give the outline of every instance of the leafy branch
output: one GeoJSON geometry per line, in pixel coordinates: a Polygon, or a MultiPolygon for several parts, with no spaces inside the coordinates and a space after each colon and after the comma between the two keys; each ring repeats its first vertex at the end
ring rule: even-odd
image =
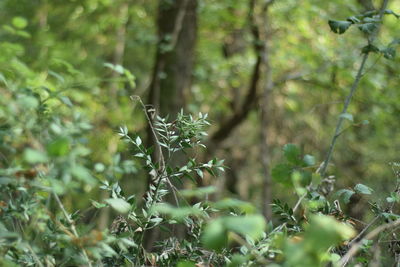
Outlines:
{"type": "MultiPolygon", "coordinates": [[[[329,163],[332,157],[333,151],[338,138],[340,135],[344,121],[348,112],[349,105],[363,75],[364,68],[370,53],[374,50],[368,49],[363,49],[363,54],[362,59],[355,78],[353,83],[351,86],[350,91],[345,101],[344,106],[340,115],[325,159],[318,171],[322,177],[324,177],[329,163]]],[[[386,8],[388,4],[388,0],[385,0],[380,11],[377,16],[377,18],[374,18],[373,22],[366,22],[360,25],[359,29],[368,35],[368,43],[367,47],[371,47],[374,41],[377,36],[380,26],[381,21],[384,14],[393,14],[397,17],[399,16],[393,12],[386,11],[386,8]]],[[[329,21],[329,24],[333,32],[340,34],[344,33],[351,25],[359,21],[357,18],[349,18],[348,21],[342,22],[333,21],[329,21]]],[[[371,21],[366,19],[376,15],[376,10],[372,12],[368,12],[363,15],[364,21],[371,21]]]]}

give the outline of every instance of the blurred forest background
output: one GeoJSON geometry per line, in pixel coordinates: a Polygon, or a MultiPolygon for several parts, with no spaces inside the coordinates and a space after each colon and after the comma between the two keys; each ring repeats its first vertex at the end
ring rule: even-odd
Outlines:
{"type": "MultiPolygon", "coordinates": [[[[180,0],[176,1],[120,0],[1,0],[0,5],[0,77],[3,83],[12,78],[17,84],[31,87],[44,98],[54,94],[60,97],[49,101],[49,106],[68,117],[83,121],[81,125],[87,132],[83,141],[91,151],[84,152],[90,155],[82,167],[96,170],[92,175],[101,180],[119,181],[131,193],[142,195],[147,185],[147,175],[138,168],[116,133],[121,125],[126,125],[131,132],[147,133],[147,124],[140,107],[128,97],[136,94],[163,115],[173,117],[182,109],[187,113],[208,113],[212,124],[207,139],[208,151],[198,151],[200,158],[218,157],[226,160],[227,172],[215,181],[204,178],[204,184],[218,184],[219,196],[233,195],[253,203],[269,214],[263,203],[268,203],[274,198],[290,196],[291,191],[270,179],[271,168],[282,159],[282,145],[293,142],[303,151],[314,155],[318,165],[323,161],[330,143],[336,123],[359,63],[360,50],[365,44],[362,32],[353,29],[351,34],[338,36],[330,31],[327,21],[332,18],[345,18],[357,12],[368,10],[379,2],[366,0],[342,1],[291,0],[277,1],[269,8],[267,17],[262,15],[262,1],[244,0],[180,0]],[[127,80],[124,68],[136,77],[127,80]],[[123,166],[110,170],[105,166],[123,166]]],[[[354,117],[354,122],[347,121],[345,129],[338,142],[328,173],[335,176],[337,188],[351,187],[361,182],[378,190],[390,191],[392,171],[388,164],[399,159],[400,143],[399,129],[400,101],[400,77],[398,73],[399,59],[388,60],[374,53],[367,62],[366,71],[349,111],[354,117]]],[[[79,191],[66,196],[67,203],[75,208],[86,207],[91,199],[98,199],[101,193],[96,187],[87,185],[79,191]]],[[[17,148],[6,147],[4,140],[1,152],[6,155],[35,144],[34,137],[16,133],[9,142],[19,144],[17,148]]],[[[386,16],[379,43],[387,43],[399,32],[395,16],[386,16]]],[[[32,117],[27,109],[15,118],[14,125],[27,124],[32,117]]],[[[107,215],[103,215],[103,227],[109,223],[107,215]]],[[[399,3],[393,0],[390,7],[397,9],[399,3]]],[[[5,102],[7,98],[4,93],[1,97],[5,102]]]]}

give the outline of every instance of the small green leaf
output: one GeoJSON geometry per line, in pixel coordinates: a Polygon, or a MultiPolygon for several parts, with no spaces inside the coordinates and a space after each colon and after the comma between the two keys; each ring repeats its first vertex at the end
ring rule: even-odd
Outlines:
{"type": "Polygon", "coordinates": [[[292,167],[290,165],[286,164],[277,164],[272,170],[271,175],[272,173],[272,178],[277,182],[288,186],[292,185],[291,178],[292,167]]]}
{"type": "Polygon", "coordinates": [[[4,86],[5,84],[8,88],[8,83],[6,79],[2,73],[0,73],[0,82],[4,83],[4,86]]]}
{"type": "Polygon", "coordinates": [[[62,102],[69,107],[73,107],[74,106],[69,97],[65,96],[60,96],[59,98],[61,102],[62,102]]]}
{"type": "Polygon", "coordinates": [[[381,21],[379,18],[375,17],[364,17],[363,19],[363,23],[380,23],[381,21]]]}
{"type": "Polygon", "coordinates": [[[51,190],[55,193],[59,195],[61,195],[65,193],[67,189],[66,186],[66,185],[63,181],[55,179],[49,179],[51,190]]]}
{"type": "Polygon", "coordinates": [[[341,256],[340,255],[335,253],[331,253],[330,256],[330,260],[335,263],[336,262],[338,262],[341,258],[341,256]]]}
{"type": "Polygon", "coordinates": [[[194,262],[190,261],[181,261],[177,263],[176,267],[196,267],[196,264],[194,262]]]}
{"type": "Polygon", "coordinates": [[[40,151],[28,148],[29,149],[25,149],[24,154],[24,158],[26,162],[33,164],[42,163],[46,163],[48,160],[48,158],[46,154],[40,151]]]}
{"type": "Polygon", "coordinates": [[[391,197],[387,197],[386,200],[388,203],[399,202],[400,199],[398,194],[394,192],[392,192],[390,196],[391,197]]]}
{"type": "Polygon", "coordinates": [[[202,241],[205,247],[219,251],[227,245],[227,235],[228,231],[234,232],[244,236],[248,236],[254,239],[260,238],[263,234],[266,227],[266,223],[264,217],[260,215],[251,215],[247,216],[230,216],[220,217],[208,223],[203,233],[202,237],[202,241]]]}
{"type": "Polygon", "coordinates": [[[343,34],[352,24],[352,22],[348,21],[341,21],[329,20],[328,23],[330,27],[331,30],[335,33],[339,34],[343,34]]]}
{"type": "Polygon", "coordinates": [[[214,220],[207,224],[202,234],[201,238],[202,242],[206,248],[211,249],[218,251],[221,251],[223,247],[227,246],[227,231],[223,224],[223,222],[221,218],[219,218],[214,220]]]}
{"type": "Polygon", "coordinates": [[[396,17],[398,20],[400,17],[400,15],[391,10],[385,10],[385,12],[383,13],[387,14],[392,15],[396,17]]]}
{"type": "Polygon", "coordinates": [[[305,187],[311,183],[312,179],[312,173],[308,171],[301,171],[299,172],[300,176],[300,181],[299,181],[301,186],[305,187]]]}
{"type": "Polygon", "coordinates": [[[386,200],[388,203],[392,203],[396,201],[397,200],[391,197],[387,197],[386,200]]]}
{"type": "Polygon", "coordinates": [[[338,117],[345,119],[346,119],[352,122],[354,121],[353,116],[352,114],[347,113],[343,113],[338,117]]]}
{"type": "Polygon", "coordinates": [[[299,164],[300,155],[300,151],[298,147],[296,145],[292,144],[285,144],[283,148],[285,158],[291,163],[295,165],[299,164]]]}
{"type": "Polygon", "coordinates": [[[393,40],[390,44],[390,46],[399,45],[400,43],[400,38],[397,38],[393,40]]]}
{"type": "Polygon", "coordinates": [[[182,221],[189,216],[197,216],[202,214],[202,210],[200,208],[193,206],[175,207],[169,204],[165,203],[159,203],[154,206],[154,211],[158,212],[159,213],[168,215],[173,219],[178,221],[182,221]]]}
{"type": "Polygon", "coordinates": [[[350,199],[353,194],[355,194],[355,192],[351,190],[347,189],[342,189],[338,191],[337,191],[336,195],[337,197],[341,197],[346,204],[350,202],[350,199]]]}
{"type": "Polygon", "coordinates": [[[359,30],[366,34],[368,34],[368,35],[372,33],[378,28],[378,24],[373,22],[369,22],[367,23],[366,23],[358,25],[359,30]]]}
{"type": "Polygon", "coordinates": [[[94,185],[97,181],[91,174],[89,170],[85,167],[80,165],[75,165],[75,166],[71,168],[71,174],[79,180],[80,180],[88,184],[94,185]]]}
{"type": "Polygon", "coordinates": [[[359,23],[360,22],[360,18],[359,20],[356,16],[352,16],[348,18],[347,17],[347,21],[351,22],[352,24],[359,23]]]}
{"type": "Polygon", "coordinates": [[[377,11],[375,10],[369,10],[371,11],[364,12],[362,15],[362,17],[365,18],[363,19],[372,17],[377,14],[377,11]]]}
{"type": "Polygon", "coordinates": [[[17,28],[20,29],[21,29],[25,28],[28,24],[27,20],[25,18],[21,17],[14,17],[12,20],[12,25],[17,28]]]}
{"type": "Polygon", "coordinates": [[[63,156],[67,154],[69,150],[69,142],[68,138],[64,137],[60,137],[49,144],[47,146],[47,151],[49,155],[54,156],[63,156]]]}
{"type": "Polygon", "coordinates": [[[392,221],[398,220],[400,217],[400,215],[399,215],[392,213],[384,212],[380,214],[386,219],[392,221]]]}
{"type": "Polygon", "coordinates": [[[19,105],[20,105],[25,109],[34,109],[38,107],[39,106],[39,102],[38,99],[32,96],[28,96],[26,95],[24,96],[20,96],[17,101],[19,105]]]}
{"type": "Polygon", "coordinates": [[[368,195],[372,193],[373,191],[373,189],[365,185],[361,184],[357,184],[354,188],[354,189],[357,193],[364,194],[368,194],[368,195]]]}
{"type": "Polygon", "coordinates": [[[130,204],[123,199],[121,198],[109,198],[111,199],[106,199],[105,202],[110,205],[113,209],[119,213],[124,214],[125,214],[129,211],[131,207],[130,204]]]}
{"type": "Polygon", "coordinates": [[[102,208],[107,207],[107,205],[102,203],[96,202],[98,201],[91,200],[92,205],[96,208],[98,209],[102,208]]]}
{"type": "Polygon", "coordinates": [[[200,169],[196,169],[196,172],[200,178],[203,178],[204,176],[203,171],[200,169]]]}
{"type": "Polygon", "coordinates": [[[6,185],[11,184],[15,182],[17,181],[14,179],[13,179],[6,177],[0,177],[0,185],[6,185]]]}
{"type": "Polygon", "coordinates": [[[124,70],[124,74],[128,81],[131,88],[134,89],[136,86],[136,81],[135,83],[136,78],[129,70],[125,69],[124,70]]]}
{"type": "Polygon", "coordinates": [[[136,145],[139,146],[142,144],[142,141],[139,135],[138,137],[137,135],[136,140],[136,145]]]}
{"type": "Polygon", "coordinates": [[[377,53],[380,52],[380,49],[377,47],[371,44],[367,44],[369,45],[364,46],[361,51],[363,52],[361,53],[367,54],[371,52],[373,53],[377,53]]]}
{"type": "Polygon", "coordinates": [[[180,190],[180,194],[185,197],[203,197],[204,195],[211,194],[215,192],[216,192],[216,187],[212,186],[207,186],[209,187],[201,187],[193,189],[180,190]]]}
{"type": "Polygon", "coordinates": [[[306,228],[303,241],[318,251],[326,251],[329,247],[333,247],[337,245],[344,240],[347,240],[355,235],[355,230],[349,226],[345,224],[340,222],[329,216],[323,215],[312,215],[310,218],[310,224],[306,228]]]}
{"type": "Polygon", "coordinates": [[[386,59],[390,59],[390,60],[395,58],[396,55],[396,51],[394,47],[388,47],[386,48],[381,50],[381,52],[386,59]]]}
{"type": "Polygon", "coordinates": [[[95,171],[99,173],[103,172],[105,169],[105,168],[104,164],[100,163],[96,163],[94,166],[95,171]]]}
{"type": "Polygon", "coordinates": [[[246,216],[230,216],[222,217],[223,223],[226,229],[233,232],[240,234],[244,236],[249,236],[254,239],[257,239],[261,237],[266,227],[266,221],[262,215],[248,215],[246,216]]]}
{"type": "Polygon", "coordinates": [[[116,72],[120,74],[124,74],[124,68],[120,65],[116,64],[116,65],[109,63],[104,63],[103,65],[106,67],[111,69],[116,72]]]}
{"type": "Polygon", "coordinates": [[[218,201],[210,205],[214,208],[221,210],[237,209],[241,211],[240,212],[248,214],[255,213],[256,209],[253,204],[238,199],[230,198],[226,198],[218,201]]]}
{"type": "Polygon", "coordinates": [[[322,178],[320,174],[318,173],[314,173],[316,172],[312,173],[312,182],[313,186],[317,186],[321,184],[322,180],[322,178]]]}
{"type": "MultiPolygon", "coordinates": [[[[227,266],[228,267],[234,267],[243,266],[249,258],[250,256],[249,254],[245,255],[239,254],[240,253],[234,253],[230,259],[230,261],[227,266]]],[[[268,265],[272,267],[274,265],[268,265]]],[[[275,267],[278,266],[277,264],[275,267]]]]}
{"type": "Polygon", "coordinates": [[[315,165],[316,161],[315,162],[315,157],[311,155],[307,155],[309,154],[306,155],[303,157],[303,161],[307,166],[311,166],[315,165]]]}

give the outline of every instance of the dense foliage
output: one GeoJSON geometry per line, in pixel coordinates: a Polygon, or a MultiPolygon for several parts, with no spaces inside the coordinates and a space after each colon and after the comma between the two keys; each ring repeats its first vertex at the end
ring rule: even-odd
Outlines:
{"type": "MultiPolygon", "coordinates": [[[[296,8],[297,1],[195,1],[199,21],[196,53],[179,57],[179,45],[185,41],[172,34],[158,40],[154,29],[156,2],[92,0],[78,1],[4,1],[0,2],[1,12],[0,53],[0,266],[356,266],[388,266],[400,264],[400,242],[397,238],[400,215],[397,206],[400,201],[400,163],[396,162],[400,145],[398,135],[399,95],[396,50],[400,42],[397,32],[399,15],[391,9],[390,1],[385,0],[380,8],[357,11],[355,4],[344,4],[350,11],[342,11],[342,1],[304,1],[302,9],[296,8]],[[170,100],[176,93],[161,91],[159,102],[146,104],[156,99],[152,90],[147,96],[146,90],[172,84],[179,88],[179,79],[172,81],[175,65],[193,67],[193,86],[181,95],[187,102],[170,100]],[[262,153],[268,153],[267,163],[255,153],[260,145],[262,153]],[[270,172],[272,180],[266,183],[272,192],[265,191],[264,179],[270,172]],[[179,113],[160,114],[168,108],[179,113]],[[345,106],[326,103],[335,99],[345,106]],[[250,92],[239,92],[248,83],[250,92]],[[183,60],[193,56],[196,63],[183,60]],[[151,79],[152,61],[156,61],[151,79]]],[[[163,32],[163,11],[178,2],[187,8],[189,1],[160,1],[158,31],[163,32]]],[[[185,19],[178,9],[176,21],[185,19]]]]}

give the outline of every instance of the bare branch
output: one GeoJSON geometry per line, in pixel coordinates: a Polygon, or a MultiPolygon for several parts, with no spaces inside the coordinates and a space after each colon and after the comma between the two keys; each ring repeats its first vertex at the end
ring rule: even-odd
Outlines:
{"type": "Polygon", "coordinates": [[[353,244],[344,256],[340,259],[339,264],[341,266],[345,266],[352,257],[355,256],[358,251],[363,244],[364,239],[365,240],[370,240],[374,238],[382,232],[392,228],[394,228],[400,225],[400,219],[397,220],[380,226],[376,228],[365,236],[366,237],[357,242],[353,244]]]}
{"type": "Polygon", "coordinates": [[[258,84],[260,79],[262,60],[262,55],[265,48],[260,39],[260,30],[258,26],[255,21],[255,16],[254,12],[255,6],[255,1],[251,0],[249,6],[249,11],[248,18],[251,30],[253,37],[253,48],[257,58],[252,73],[246,96],[240,108],[235,111],[231,116],[220,125],[219,129],[214,132],[210,139],[214,144],[221,142],[228,137],[233,130],[245,120],[249,112],[254,108],[256,100],[257,94],[258,84]]]}

